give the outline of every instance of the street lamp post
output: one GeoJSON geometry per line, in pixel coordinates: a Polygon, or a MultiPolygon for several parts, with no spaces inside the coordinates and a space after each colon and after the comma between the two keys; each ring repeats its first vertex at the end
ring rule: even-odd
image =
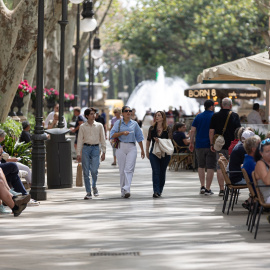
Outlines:
{"type": "Polygon", "coordinates": [[[65,30],[67,23],[68,25],[67,14],[67,0],[62,0],[62,20],[57,22],[60,24],[61,28],[61,38],[60,57],[60,73],[59,92],[59,115],[58,128],[63,128],[64,126],[64,115],[63,117],[64,109],[64,82],[65,62],[64,60],[65,56],[65,30]]]}
{"type": "Polygon", "coordinates": [[[36,123],[33,136],[32,137],[33,142],[32,153],[32,182],[31,189],[30,193],[32,198],[36,200],[46,200],[45,181],[45,146],[44,142],[46,139],[46,137],[42,123],[43,119],[43,60],[44,38],[44,0],[39,0],[38,5],[38,26],[37,49],[37,77],[36,86],[37,84],[36,93],[36,123]]]}
{"type": "Polygon", "coordinates": [[[76,41],[76,45],[73,46],[75,50],[75,64],[74,81],[74,101],[73,105],[76,106],[77,106],[78,100],[78,57],[80,46],[80,5],[78,5],[77,8],[77,26],[76,41]]]}

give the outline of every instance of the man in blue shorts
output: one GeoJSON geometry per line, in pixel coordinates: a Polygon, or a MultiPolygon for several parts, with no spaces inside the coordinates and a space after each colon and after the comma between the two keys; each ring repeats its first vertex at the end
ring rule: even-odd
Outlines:
{"type": "Polygon", "coordinates": [[[195,145],[198,164],[198,173],[201,185],[200,194],[211,195],[215,194],[211,190],[211,184],[213,179],[214,173],[216,166],[216,155],[210,149],[209,130],[211,119],[214,113],[214,102],[211,100],[206,100],[204,104],[205,110],[204,112],[197,115],[192,124],[190,136],[190,144],[189,148],[192,153],[194,150],[194,138],[196,132],[196,145],[195,145]],[[205,175],[205,167],[207,169],[206,178],[205,175]],[[206,179],[206,186],[205,183],[205,177],[206,179]]]}

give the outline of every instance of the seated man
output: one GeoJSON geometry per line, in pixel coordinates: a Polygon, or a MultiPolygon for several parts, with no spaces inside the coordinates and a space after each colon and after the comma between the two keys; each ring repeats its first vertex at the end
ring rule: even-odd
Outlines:
{"type": "MultiPolygon", "coordinates": [[[[188,146],[190,142],[190,139],[187,138],[185,134],[186,129],[186,125],[183,123],[176,123],[173,129],[173,138],[175,142],[176,142],[178,146],[183,147],[188,146]]],[[[181,151],[179,152],[184,152],[188,150],[184,148],[179,150],[181,151]]]]}
{"type": "Polygon", "coordinates": [[[13,213],[15,218],[16,217],[19,216],[23,210],[27,207],[27,203],[28,203],[31,197],[29,194],[24,196],[16,196],[18,197],[12,196],[12,195],[9,191],[5,183],[5,177],[2,170],[0,168],[0,200],[3,200],[7,206],[9,206],[13,213]]]}
{"type": "Polygon", "coordinates": [[[29,133],[30,127],[30,125],[28,121],[23,121],[22,124],[23,130],[20,136],[20,142],[24,142],[27,143],[31,141],[31,134],[29,133]]]}

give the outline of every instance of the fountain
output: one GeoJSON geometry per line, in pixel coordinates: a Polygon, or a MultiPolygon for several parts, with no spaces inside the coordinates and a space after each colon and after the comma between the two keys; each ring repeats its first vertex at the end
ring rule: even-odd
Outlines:
{"type": "Polygon", "coordinates": [[[199,103],[194,99],[189,98],[184,95],[184,91],[188,86],[186,82],[182,79],[177,77],[173,78],[166,78],[164,70],[162,66],[158,68],[158,77],[157,81],[150,80],[141,82],[133,91],[127,103],[128,106],[136,109],[136,114],[139,119],[143,119],[145,113],[150,107],[152,111],[163,110],[168,111],[169,106],[172,106],[178,110],[180,105],[182,108],[187,113],[185,114],[190,115],[193,113],[197,113],[199,109],[199,103]]]}

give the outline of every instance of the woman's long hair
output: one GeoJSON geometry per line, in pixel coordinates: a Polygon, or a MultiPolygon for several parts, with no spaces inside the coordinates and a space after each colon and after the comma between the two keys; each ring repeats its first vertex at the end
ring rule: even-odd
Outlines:
{"type": "MultiPolygon", "coordinates": [[[[158,111],[155,113],[154,120],[157,113],[160,113],[162,116],[163,120],[162,124],[163,130],[167,130],[168,126],[167,127],[166,115],[164,111],[158,111]]],[[[156,128],[157,124],[156,120],[153,125],[154,128],[156,128]]]]}

